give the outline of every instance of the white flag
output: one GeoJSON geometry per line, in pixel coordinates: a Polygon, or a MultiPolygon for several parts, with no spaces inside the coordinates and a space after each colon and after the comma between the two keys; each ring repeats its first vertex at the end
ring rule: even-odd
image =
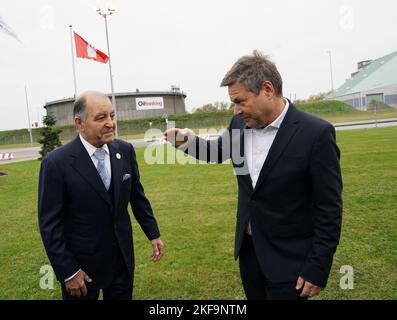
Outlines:
{"type": "Polygon", "coordinates": [[[17,41],[21,42],[17,35],[16,34],[4,21],[0,15],[0,32],[4,32],[4,33],[9,35],[16,39],[17,41]]]}

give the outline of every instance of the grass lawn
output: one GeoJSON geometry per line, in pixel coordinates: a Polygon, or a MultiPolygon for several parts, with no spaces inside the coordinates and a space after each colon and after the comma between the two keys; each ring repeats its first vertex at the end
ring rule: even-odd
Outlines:
{"type": "MultiPolygon", "coordinates": [[[[149,261],[151,246],[133,218],[136,264],[134,294],[134,299],[244,299],[238,271],[238,263],[233,260],[233,249],[237,186],[231,165],[148,165],[143,162],[144,148],[137,150],[143,184],[154,209],[166,248],[166,255],[157,265],[149,261]]],[[[336,254],[328,285],[320,299],[397,299],[397,218],[397,127],[336,132],[342,155],[341,159],[344,183],[344,215],[341,242],[336,254]],[[354,267],[354,290],[343,290],[339,288],[340,268],[345,265],[354,267]]],[[[42,290],[39,286],[41,265],[49,264],[38,232],[37,217],[37,184],[39,161],[29,161],[2,165],[0,170],[8,175],[0,177],[0,299],[60,299],[60,292],[58,282],[54,290],[42,290]]]]}
{"type": "Polygon", "coordinates": [[[389,108],[377,110],[376,115],[374,110],[358,112],[353,113],[349,114],[341,114],[327,115],[323,115],[322,118],[334,124],[338,123],[349,122],[368,120],[397,118],[397,108],[389,108]]]}
{"type": "MultiPolygon", "coordinates": [[[[366,120],[397,118],[397,108],[392,108],[378,109],[375,115],[375,110],[362,112],[341,101],[333,101],[324,100],[318,101],[296,104],[297,107],[305,111],[316,115],[334,124],[338,123],[359,121],[366,120]]],[[[174,115],[169,115],[170,126],[173,121],[176,127],[183,128],[187,127],[192,129],[197,133],[201,129],[212,129],[219,130],[227,127],[232,116],[232,110],[224,110],[226,111],[212,112],[190,113],[174,115]]],[[[162,133],[166,128],[165,119],[159,117],[121,121],[118,122],[118,132],[121,138],[128,140],[143,139],[149,127],[149,121],[152,121],[152,129],[157,129],[162,133]]],[[[31,147],[29,136],[27,129],[14,130],[0,131],[0,150],[8,150],[12,148],[31,147]]],[[[62,131],[60,138],[63,144],[69,141],[75,137],[76,131],[73,125],[59,127],[62,131]]],[[[33,129],[33,146],[40,146],[37,142],[40,136],[41,127],[33,129]]]]}

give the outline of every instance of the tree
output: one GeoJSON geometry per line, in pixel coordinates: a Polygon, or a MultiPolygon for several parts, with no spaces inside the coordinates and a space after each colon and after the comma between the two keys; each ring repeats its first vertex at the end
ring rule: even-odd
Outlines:
{"type": "Polygon", "coordinates": [[[326,93],[328,92],[323,92],[321,93],[309,96],[308,101],[311,102],[315,101],[324,100],[325,98],[329,93],[330,92],[326,93]]]}
{"type": "Polygon", "coordinates": [[[217,111],[216,107],[212,104],[207,104],[195,109],[194,111],[195,113],[204,112],[215,112],[217,111]]]}
{"type": "Polygon", "coordinates": [[[42,137],[40,138],[39,143],[43,145],[40,152],[41,157],[38,159],[40,160],[50,152],[56,148],[62,145],[60,140],[59,135],[62,131],[61,129],[57,128],[53,128],[56,123],[56,119],[54,115],[49,114],[43,117],[43,122],[44,126],[41,130],[42,137]]]}
{"type": "Polygon", "coordinates": [[[202,107],[196,108],[192,111],[195,113],[204,112],[216,112],[221,111],[230,110],[230,104],[226,102],[220,102],[218,101],[216,102],[204,105],[202,107]]]}
{"type": "Polygon", "coordinates": [[[218,102],[218,101],[213,104],[216,108],[218,110],[223,111],[228,109],[229,107],[229,103],[221,101],[222,102],[218,102]]]}

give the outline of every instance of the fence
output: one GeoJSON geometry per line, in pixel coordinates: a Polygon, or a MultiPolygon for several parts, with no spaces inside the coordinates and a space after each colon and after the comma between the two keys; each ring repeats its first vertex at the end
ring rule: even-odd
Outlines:
{"type": "MultiPolygon", "coordinates": [[[[175,123],[175,127],[184,128],[200,129],[203,128],[209,129],[213,128],[218,129],[227,127],[231,118],[231,114],[223,112],[215,112],[208,114],[189,114],[174,116],[170,116],[168,120],[169,126],[173,120],[175,123]]],[[[163,132],[167,129],[166,119],[163,117],[157,117],[155,118],[143,119],[128,121],[118,121],[118,130],[120,138],[135,139],[143,139],[145,132],[150,129],[157,129],[163,132]]],[[[2,136],[0,131],[0,146],[24,144],[30,144],[30,137],[27,130],[18,130],[8,132],[2,136]]],[[[60,127],[62,131],[60,135],[60,139],[64,143],[73,139],[77,133],[74,126],[66,126],[64,127],[60,127]]],[[[32,130],[33,142],[36,144],[41,137],[40,128],[32,130]]]]}

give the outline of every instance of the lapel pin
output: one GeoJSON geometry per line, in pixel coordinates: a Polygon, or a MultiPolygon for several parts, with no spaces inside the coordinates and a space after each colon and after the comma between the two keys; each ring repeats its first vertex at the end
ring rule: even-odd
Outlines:
{"type": "Polygon", "coordinates": [[[120,160],[121,158],[121,157],[120,153],[116,153],[116,158],[120,160]]]}

